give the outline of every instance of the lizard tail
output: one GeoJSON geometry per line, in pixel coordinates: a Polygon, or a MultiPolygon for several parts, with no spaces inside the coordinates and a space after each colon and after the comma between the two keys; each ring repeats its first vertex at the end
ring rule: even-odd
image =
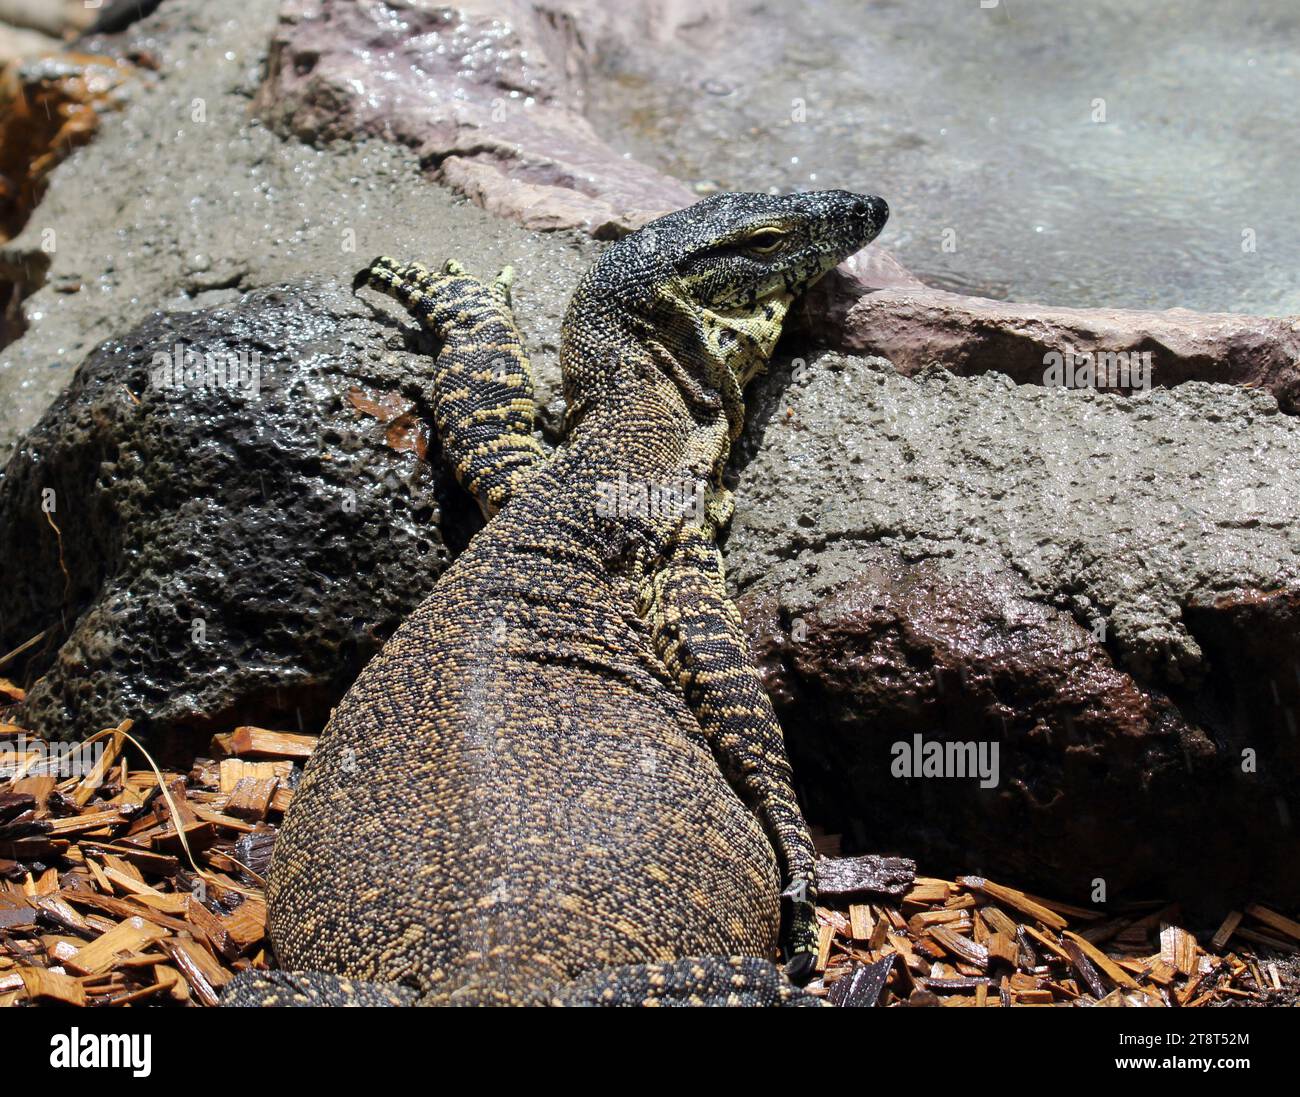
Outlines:
{"type": "Polygon", "coordinates": [[[516,988],[465,986],[454,992],[423,995],[413,989],[394,984],[363,981],[329,973],[273,971],[242,973],[226,987],[221,1005],[241,1007],[385,1006],[428,1005],[547,1005],[560,1007],[713,1006],[723,1007],[820,1006],[820,999],[792,983],[775,964],[754,956],[702,956],[668,962],[621,966],[591,972],[545,993],[533,992],[521,997],[516,988]]]}
{"type": "Polygon", "coordinates": [[[226,986],[221,1001],[221,1006],[244,1007],[311,1007],[356,1006],[388,1007],[414,1005],[419,996],[417,991],[395,984],[363,981],[325,972],[297,972],[271,970],[241,973],[226,986]]]}
{"type": "Polygon", "coordinates": [[[560,1006],[720,1006],[724,1007],[821,1006],[820,999],[792,983],[773,962],[754,956],[702,956],[662,963],[622,966],[589,973],[559,988],[551,997],[550,1004],[560,1006]]]}

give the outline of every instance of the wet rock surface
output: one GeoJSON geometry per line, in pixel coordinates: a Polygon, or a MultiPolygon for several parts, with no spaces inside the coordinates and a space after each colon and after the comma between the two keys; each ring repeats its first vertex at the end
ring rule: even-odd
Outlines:
{"type": "Polygon", "coordinates": [[[35,682],[19,714],[24,726],[50,735],[78,738],[128,717],[159,746],[180,753],[215,730],[246,722],[317,729],[353,677],[428,590],[477,522],[427,438],[422,416],[431,358],[407,352],[397,324],[377,325],[368,307],[335,286],[298,284],[255,291],[232,306],[157,316],[97,349],[11,459],[0,482],[0,554],[20,579],[0,592],[0,649],[11,650],[34,635],[43,637],[8,674],[35,682]]]}
{"type": "MultiPolygon", "coordinates": [[[[554,6],[522,2],[444,4],[291,0],[283,6],[271,49],[268,77],[256,100],[261,115],[276,128],[313,143],[375,135],[411,147],[434,176],[494,214],[511,218],[533,229],[578,228],[600,237],[618,236],[657,215],[690,203],[692,195],[683,185],[633,160],[623,159],[601,140],[581,113],[585,68],[591,61],[590,49],[619,10],[588,3],[554,6]]],[[[641,20],[624,8],[621,28],[625,40],[641,20]]]]}
{"type": "Polygon", "coordinates": [[[1194,384],[1133,398],[1016,386],[1007,378],[962,379],[934,369],[906,379],[881,360],[826,356],[790,375],[777,371],[757,404],[727,557],[757,653],[781,717],[814,821],[845,834],[856,849],[896,848],[931,865],[968,866],[1087,897],[1100,878],[1114,896],[1140,897],[1155,888],[1211,904],[1276,887],[1279,902],[1300,898],[1292,867],[1300,849],[1292,821],[1300,801],[1295,739],[1299,644],[1300,506],[1292,489],[1300,468],[1300,422],[1279,413],[1270,394],[1194,384]],[[988,788],[977,777],[895,775],[895,743],[914,748],[922,742],[997,744],[1000,770],[988,788]]]}
{"type": "Polygon", "coordinates": [[[881,271],[855,278],[845,270],[813,291],[807,309],[834,320],[827,332],[838,349],[886,357],[905,373],[913,373],[936,361],[961,376],[996,370],[1024,384],[1072,384],[1087,355],[1094,370],[1085,386],[1120,391],[1155,385],[1168,387],[1190,381],[1224,382],[1269,390],[1287,413],[1300,413],[1300,320],[1173,309],[1159,312],[1060,308],[957,295],[915,284],[887,285],[881,271]],[[1065,355],[1070,355],[1067,379],[1065,355]]]}
{"type": "Polygon", "coordinates": [[[1300,12],[1290,0],[1261,0],[1231,7],[1216,0],[1092,0],[953,4],[952,0],[864,3],[859,0],[803,0],[793,18],[782,4],[731,4],[720,33],[685,36],[670,50],[626,49],[608,54],[588,114],[615,148],[679,178],[735,191],[838,186],[884,194],[895,213],[882,243],[930,285],[984,297],[1097,308],[1192,309],[1286,316],[1300,313],[1300,224],[1294,216],[1293,151],[1276,137],[1294,129],[1293,84],[1300,56],[1300,12]]]}
{"type": "Polygon", "coordinates": [[[171,0],[120,35],[88,40],[82,47],[102,55],[150,57],[150,79],[130,81],[129,98],[121,110],[102,118],[99,136],[52,173],[42,202],[17,237],[0,247],[0,269],[45,273],[30,278],[34,292],[21,303],[27,335],[0,351],[0,446],[6,448],[34,424],[96,345],[129,329],[156,310],[177,311],[233,303],[246,290],[312,277],[347,285],[358,267],[380,252],[435,263],[453,254],[473,273],[488,275],[510,262],[518,269],[515,305],[537,371],[542,403],[556,404],[558,327],[569,292],[596,252],[588,237],[563,232],[542,237],[485,213],[428,179],[412,151],[378,140],[361,140],[327,150],[280,138],[254,116],[249,107],[262,82],[270,40],[277,24],[279,0],[245,0],[237,15],[198,0],[171,0]]]}
{"type": "Polygon", "coordinates": [[[130,716],[155,746],[183,750],[184,733],[227,720],[317,728],[375,646],[423,596],[468,530],[440,528],[437,508],[448,480],[435,444],[426,465],[410,447],[425,444],[418,413],[433,349],[391,302],[354,300],[346,291],[357,268],[379,251],[436,262],[451,254],[484,276],[511,262],[520,270],[513,295],[551,425],[558,411],[557,331],[568,294],[596,251],[586,238],[558,232],[543,238],[485,214],[426,178],[410,151],[372,141],[322,151],[274,136],[248,113],[279,5],[255,0],[236,21],[198,4],[174,0],[115,40],[101,39],[96,49],[154,58],[156,73],[131,83],[120,114],[107,117],[102,134],[51,175],[49,191],[22,232],[2,250],[4,262],[41,271],[40,287],[22,304],[32,328],[0,357],[1,440],[7,442],[44,415],[22,442],[0,482],[0,531],[14,580],[0,596],[0,653],[42,636],[2,673],[32,688],[22,717],[33,731],[77,739],[130,716]],[[127,385],[177,346],[220,355],[258,355],[268,381],[245,398],[208,390],[165,399],[127,385]],[[59,565],[57,539],[40,505],[52,487],[68,578],[59,565]],[[325,513],[352,487],[357,511],[325,513]],[[195,619],[205,621],[203,645],[190,639],[195,619]],[[45,410],[83,361],[77,380],[45,410]]]}

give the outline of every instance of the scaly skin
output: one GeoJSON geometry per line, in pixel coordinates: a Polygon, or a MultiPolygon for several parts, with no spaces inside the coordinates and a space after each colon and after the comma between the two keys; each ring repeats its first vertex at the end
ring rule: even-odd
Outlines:
{"type": "Polygon", "coordinates": [[[815,1004],[775,967],[783,888],[790,907],[786,938],[792,973],[807,975],[815,946],[813,848],[795,798],[781,733],[727,596],[715,536],[732,511],[720,474],[744,419],[742,388],[770,356],[792,297],[879,232],[887,212],[880,199],[827,191],[797,196],[719,195],[659,220],[610,247],[580,284],[565,320],[562,356],[568,412],[566,442],[548,459],[532,435],[532,378],[508,305],[508,275],[488,287],[449,263],[441,274],[380,258],[357,279],[398,299],[443,341],[432,405],[451,467],[492,519],[358,679],[334,713],[294,799],[276,844],[268,891],[271,933],[284,972],[240,977],[226,997],[236,1004],[815,1004]],[[700,484],[699,507],[637,506],[640,489],[700,484]]]}

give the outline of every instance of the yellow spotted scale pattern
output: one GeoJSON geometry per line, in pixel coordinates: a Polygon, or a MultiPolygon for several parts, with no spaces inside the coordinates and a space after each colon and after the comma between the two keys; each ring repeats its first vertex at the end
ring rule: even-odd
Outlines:
{"type": "Polygon", "coordinates": [[[515,476],[546,456],[533,432],[535,411],[531,368],[510,310],[509,291],[514,272],[507,266],[484,294],[482,282],[467,275],[456,261],[448,261],[437,275],[415,262],[402,266],[387,258],[379,258],[359,276],[360,282],[398,298],[425,328],[454,350],[438,357],[439,376],[431,396],[433,421],[446,454],[454,455],[453,469],[458,481],[476,498],[489,517],[503,504],[515,476]]]}
{"type": "Polygon", "coordinates": [[[532,376],[508,302],[508,274],[487,285],[450,263],[438,273],[381,257],[357,281],[396,299],[440,340],[431,405],[448,462],[491,519],[340,701],[304,774],[274,848],[268,887],[270,933],[282,971],[242,974],[226,991],[228,1004],[816,1005],[796,983],[810,972],[815,945],[813,847],[796,801],[783,740],[726,591],[716,537],[733,509],[721,472],[744,419],[743,386],[771,356],[790,302],[812,282],[875,237],[888,214],[883,200],[836,190],[784,196],[722,194],[657,220],[610,246],[579,284],[564,320],[561,354],[567,408],[565,441],[548,457],[533,436],[532,376]],[[646,489],[698,484],[694,505],[650,506],[646,499],[680,498],[646,489]],[[775,963],[783,941],[789,964],[775,963]]]}

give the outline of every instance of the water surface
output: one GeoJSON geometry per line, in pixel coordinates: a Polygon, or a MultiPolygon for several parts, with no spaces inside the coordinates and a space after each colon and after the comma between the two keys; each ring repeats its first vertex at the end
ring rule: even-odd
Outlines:
{"type": "Polygon", "coordinates": [[[1001,298],[1080,306],[1173,307],[1275,314],[1300,313],[1300,171],[1300,4],[1293,0],[1228,3],[1216,0],[1001,0],[989,10],[977,0],[807,0],[799,5],[774,2],[735,6],[731,20],[702,27],[692,48],[669,47],[611,59],[594,89],[588,114],[615,146],[700,187],[760,190],[838,186],[882,193],[894,211],[883,240],[906,265],[932,284],[1001,298]]]}

